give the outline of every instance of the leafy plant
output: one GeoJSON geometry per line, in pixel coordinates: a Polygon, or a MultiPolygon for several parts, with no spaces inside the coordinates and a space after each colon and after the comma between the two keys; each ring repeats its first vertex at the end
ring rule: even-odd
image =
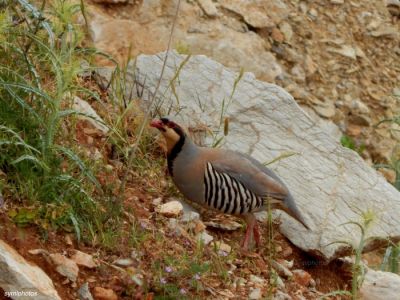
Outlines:
{"type": "MultiPolygon", "coordinates": [[[[73,20],[80,11],[81,5],[59,0],[54,1],[49,5],[44,1],[40,9],[27,0],[10,1],[3,3],[0,14],[0,101],[0,170],[6,174],[7,180],[2,192],[30,204],[39,203],[53,203],[60,207],[68,207],[63,213],[79,239],[81,234],[80,226],[93,217],[93,212],[97,209],[92,198],[95,193],[102,193],[101,187],[92,171],[88,166],[74,143],[70,143],[63,138],[68,134],[64,125],[72,118],[80,113],[70,108],[75,94],[94,95],[76,84],[78,72],[81,72],[80,61],[83,55],[87,53],[81,46],[83,34],[73,20]]],[[[21,225],[31,222],[33,218],[42,218],[50,220],[43,212],[33,215],[33,211],[25,211],[21,209],[12,218],[21,225]]],[[[45,227],[45,222],[39,223],[45,227]]]]}
{"type": "MultiPolygon", "coordinates": [[[[352,248],[354,252],[355,259],[352,268],[352,276],[351,295],[353,300],[358,299],[358,291],[364,279],[365,273],[364,266],[362,262],[362,253],[366,244],[368,240],[366,236],[368,230],[373,223],[375,219],[375,214],[371,211],[368,210],[362,214],[362,218],[361,222],[350,221],[341,225],[349,225],[347,224],[355,225],[360,230],[361,234],[358,244],[354,244],[348,241],[338,241],[333,243],[340,243],[345,244],[352,248]]],[[[342,293],[344,291],[334,291],[342,293]]]]}
{"type": "Polygon", "coordinates": [[[359,154],[361,155],[365,150],[365,146],[366,145],[362,144],[358,146],[355,142],[350,136],[344,135],[343,135],[340,140],[341,143],[343,147],[345,147],[355,151],[359,154]]]}

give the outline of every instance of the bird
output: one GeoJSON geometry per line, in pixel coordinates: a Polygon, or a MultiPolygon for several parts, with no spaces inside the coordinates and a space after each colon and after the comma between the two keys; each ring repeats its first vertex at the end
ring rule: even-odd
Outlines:
{"type": "Polygon", "coordinates": [[[167,166],[168,172],[179,191],[188,199],[209,209],[241,217],[247,225],[242,245],[243,250],[248,250],[253,237],[258,249],[261,244],[259,228],[254,213],[268,209],[268,205],[273,209],[281,209],[302,224],[305,228],[310,229],[296,205],[295,201],[288,188],[284,183],[274,172],[252,157],[243,153],[227,149],[203,147],[196,145],[190,137],[182,127],[167,117],[150,121],[150,126],[159,130],[166,142],[167,154],[167,166]]]}

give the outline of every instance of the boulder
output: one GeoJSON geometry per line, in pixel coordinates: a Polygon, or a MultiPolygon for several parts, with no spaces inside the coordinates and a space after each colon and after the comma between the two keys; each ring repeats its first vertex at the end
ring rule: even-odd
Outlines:
{"type": "Polygon", "coordinates": [[[362,300],[380,300],[399,299],[400,293],[400,276],[396,274],[388,272],[376,271],[369,269],[366,274],[362,285],[360,291],[360,295],[362,300]]]}
{"type": "Polygon", "coordinates": [[[4,290],[7,295],[13,299],[25,299],[52,300],[61,299],[56,291],[52,281],[39,267],[28,262],[14,249],[2,240],[0,240],[0,287],[4,290]]]}
{"type": "MultiPolygon", "coordinates": [[[[358,244],[361,234],[357,227],[346,222],[363,222],[362,217],[363,213],[372,212],[374,221],[367,232],[367,239],[366,249],[373,249],[381,241],[389,239],[400,240],[400,193],[372,168],[355,152],[344,147],[301,109],[290,94],[283,89],[275,85],[256,80],[252,73],[244,73],[242,77],[221,64],[203,56],[193,56],[185,63],[186,56],[171,51],[156,99],[158,103],[162,98],[164,111],[171,107],[169,115],[176,115],[176,121],[198,132],[203,127],[204,145],[211,145],[221,138],[220,146],[247,153],[262,162],[270,162],[279,157],[282,157],[269,165],[285,182],[291,191],[302,214],[311,229],[307,229],[285,214],[281,214],[280,231],[300,248],[327,261],[350,252],[349,246],[336,242],[345,240],[354,245],[358,244]],[[230,118],[228,135],[224,136],[221,121],[221,112],[223,118],[230,118]]],[[[132,89],[140,91],[144,105],[148,105],[158,83],[165,53],[151,56],[141,55],[130,66],[131,85],[135,81],[138,87],[132,89]]]]}

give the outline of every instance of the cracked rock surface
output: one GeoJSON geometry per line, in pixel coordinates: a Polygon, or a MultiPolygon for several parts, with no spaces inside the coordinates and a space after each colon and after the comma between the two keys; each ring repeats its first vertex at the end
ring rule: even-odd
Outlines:
{"type": "MultiPolygon", "coordinates": [[[[367,232],[367,238],[371,238],[365,249],[371,249],[382,240],[389,239],[400,240],[400,193],[353,151],[342,147],[338,141],[298,106],[291,95],[278,86],[256,80],[252,73],[246,73],[238,80],[239,74],[204,56],[193,56],[184,64],[185,57],[171,51],[156,99],[163,99],[163,111],[171,110],[169,115],[176,115],[177,121],[198,132],[198,128],[207,128],[211,130],[203,131],[204,143],[208,145],[223,137],[223,141],[222,147],[247,153],[262,162],[269,162],[281,155],[292,154],[269,165],[286,183],[293,195],[311,230],[307,230],[294,220],[282,212],[280,231],[300,248],[326,260],[331,260],[346,253],[346,246],[336,242],[345,240],[357,246],[361,233],[355,225],[345,223],[350,221],[362,222],[362,214],[368,211],[373,212],[375,220],[367,232]],[[229,134],[224,137],[221,121],[221,110],[224,118],[229,117],[229,134]]],[[[145,103],[149,103],[158,81],[165,53],[150,56],[141,55],[137,58],[136,69],[132,63],[130,71],[137,85],[132,89],[138,91],[145,103]]]]}

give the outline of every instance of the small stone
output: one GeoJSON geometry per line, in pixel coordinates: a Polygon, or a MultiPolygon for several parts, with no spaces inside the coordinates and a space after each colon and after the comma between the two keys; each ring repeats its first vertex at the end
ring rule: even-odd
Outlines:
{"type": "Polygon", "coordinates": [[[271,299],[276,300],[292,300],[292,297],[289,295],[279,290],[277,290],[273,298],[271,299]]]}
{"type": "Polygon", "coordinates": [[[208,245],[214,238],[211,235],[206,232],[208,231],[205,231],[201,232],[197,237],[197,239],[200,243],[201,241],[204,245],[208,245]]]}
{"type": "Polygon", "coordinates": [[[211,0],[197,0],[201,8],[207,16],[212,17],[217,17],[219,14],[217,9],[213,1],[211,0]]]}
{"type": "Polygon", "coordinates": [[[334,117],[336,112],[333,102],[330,101],[326,102],[321,102],[317,105],[312,108],[317,112],[317,114],[321,116],[321,117],[330,118],[334,117]]]}
{"type": "Polygon", "coordinates": [[[331,0],[329,1],[333,4],[344,4],[344,0],[331,0]]]}
{"type": "Polygon", "coordinates": [[[293,273],[286,267],[282,265],[275,261],[271,261],[271,264],[272,266],[278,274],[279,275],[285,278],[289,278],[293,276],[293,273]]]}
{"type": "Polygon", "coordinates": [[[96,82],[103,90],[107,90],[111,83],[112,77],[113,77],[114,69],[109,67],[104,67],[100,68],[97,68],[94,72],[94,78],[96,82]]]}
{"type": "Polygon", "coordinates": [[[194,232],[197,234],[205,230],[206,229],[206,225],[201,221],[196,221],[198,222],[195,222],[194,232]]]}
{"type": "Polygon", "coordinates": [[[66,244],[69,246],[73,246],[73,242],[70,234],[66,234],[64,239],[65,239],[66,244]]]}
{"type": "Polygon", "coordinates": [[[71,260],[72,260],[78,265],[86,267],[90,269],[97,267],[97,265],[94,261],[92,255],[76,250],[75,249],[73,256],[72,254],[71,260]]]}
{"type": "Polygon", "coordinates": [[[370,110],[368,106],[363,102],[359,99],[355,99],[351,102],[350,107],[350,108],[353,113],[362,114],[369,114],[370,112],[370,110]]]}
{"type": "Polygon", "coordinates": [[[282,33],[284,37],[284,39],[287,43],[291,43],[290,42],[293,36],[293,32],[292,28],[290,24],[286,22],[282,22],[279,26],[279,28],[282,33]]]}
{"type": "Polygon", "coordinates": [[[297,64],[291,70],[291,74],[293,75],[293,79],[298,83],[304,83],[306,79],[306,74],[304,70],[301,66],[297,64]]]}
{"type": "Polygon", "coordinates": [[[57,254],[50,254],[49,256],[52,261],[56,266],[56,271],[63,276],[67,277],[70,281],[75,282],[78,276],[79,270],[79,269],[76,263],[72,260],[68,258],[61,254],[55,253],[57,254]]]}
{"type": "Polygon", "coordinates": [[[259,288],[253,288],[255,289],[251,289],[249,294],[249,298],[247,299],[252,300],[256,300],[261,299],[262,295],[261,293],[261,289],[259,288]]]}
{"type": "Polygon", "coordinates": [[[182,212],[183,211],[183,207],[181,203],[179,201],[175,200],[164,204],[160,206],[159,211],[159,213],[167,217],[175,217],[179,216],[182,212]]]}
{"type": "Polygon", "coordinates": [[[80,300],[93,300],[93,297],[89,289],[89,286],[87,282],[83,284],[82,285],[78,291],[78,296],[80,300]]]}
{"type": "Polygon", "coordinates": [[[282,33],[278,28],[274,27],[271,32],[271,36],[273,40],[279,43],[282,43],[285,39],[282,33]]]}
{"type": "Polygon", "coordinates": [[[94,293],[93,293],[96,300],[118,300],[118,297],[116,293],[111,289],[107,289],[100,287],[95,287],[94,289],[94,293]]]}
{"type": "Polygon", "coordinates": [[[160,197],[156,198],[152,200],[152,205],[156,207],[160,205],[161,205],[162,201],[162,199],[163,198],[160,197]]]}
{"type": "Polygon", "coordinates": [[[28,254],[29,253],[33,255],[37,255],[41,254],[45,255],[49,255],[48,251],[44,249],[30,249],[32,250],[28,250],[28,254]]]}
{"type": "Polygon", "coordinates": [[[310,274],[307,272],[303,270],[298,269],[298,270],[291,271],[293,272],[293,278],[295,282],[301,285],[306,287],[309,286],[310,283],[312,278],[310,274]]]}
{"type": "Polygon", "coordinates": [[[346,133],[350,136],[355,137],[359,136],[362,132],[362,127],[354,124],[348,124],[347,128],[346,129],[346,133]]]}
{"type": "Polygon", "coordinates": [[[190,212],[184,212],[180,220],[182,221],[180,222],[186,223],[198,221],[200,220],[200,214],[198,212],[192,211],[188,211],[190,212]]]}
{"type": "Polygon", "coordinates": [[[252,274],[250,276],[250,282],[252,282],[258,284],[263,284],[265,283],[265,279],[262,278],[252,274]]]}
{"type": "Polygon", "coordinates": [[[309,77],[313,75],[318,69],[317,65],[312,59],[310,55],[306,55],[304,62],[304,67],[307,77],[309,77]]]}
{"type": "Polygon", "coordinates": [[[398,31],[398,29],[392,26],[382,26],[380,29],[373,31],[370,32],[370,35],[374,37],[383,37],[395,39],[399,37],[400,35],[400,34],[398,31]]]}
{"type": "Polygon", "coordinates": [[[119,259],[113,262],[113,264],[121,267],[126,267],[130,266],[134,264],[134,261],[132,259],[128,258],[122,258],[124,259],[119,259]]]}
{"type": "Polygon", "coordinates": [[[276,274],[275,281],[277,287],[281,289],[284,289],[285,287],[285,285],[282,279],[279,275],[276,274]]]}
{"type": "Polygon", "coordinates": [[[220,229],[228,231],[234,231],[239,229],[242,228],[242,225],[236,221],[224,219],[224,220],[211,221],[205,222],[204,223],[207,227],[211,227],[213,228],[220,229]]]}
{"type": "Polygon", "coordinates": [[[316,9],[312,8],[308,11],[308,14],[311,19],[316,20],[318,16],[318,13],[316,9]]]}
{"type": "Polygon", "coordinates": [[[286,248],[282,251],[282,254],[281,252],[282,257],[286,258],[290,256],[291,254],[292,256],[293,250],[290,246],[286,248]]]}
{"type": "Polygon", "coordinates": [[[357,53],[356,49],[351,46],[347,45],[342,45],[340,49],[332,48],[328,48],[327,51],[333,53],[339,54],[345,57],[352,58],[350,59],[356,60],[357,58],[357,53]]]}
{"type": "Polygon", "coordinates": [[[97,129],[103,134],[107,134],[109,130],[102,118],[101,118],[91,106],[89,103],[83,100],[76,96],[75,96],[73,100],[72,108],[82,114],[78,115],[78,118],[83,119],[87,121],[93,126],[97,129]]]}
{"type": "Polygon", "coordinates": [[[222,251],[226,253],[230,253],[231,251],[231,246],[221,241],[218,241],[214,242],[214,244],[215,248],[219,251],[222,251]]]}
{"type": "Polygon", "coordinates": [[[294,263],[294,261],[293,260],[287,261],[289,260],[279,259],[278,262],[282,265],[289,269],[291,269],[293,267],[294,263]]]}

